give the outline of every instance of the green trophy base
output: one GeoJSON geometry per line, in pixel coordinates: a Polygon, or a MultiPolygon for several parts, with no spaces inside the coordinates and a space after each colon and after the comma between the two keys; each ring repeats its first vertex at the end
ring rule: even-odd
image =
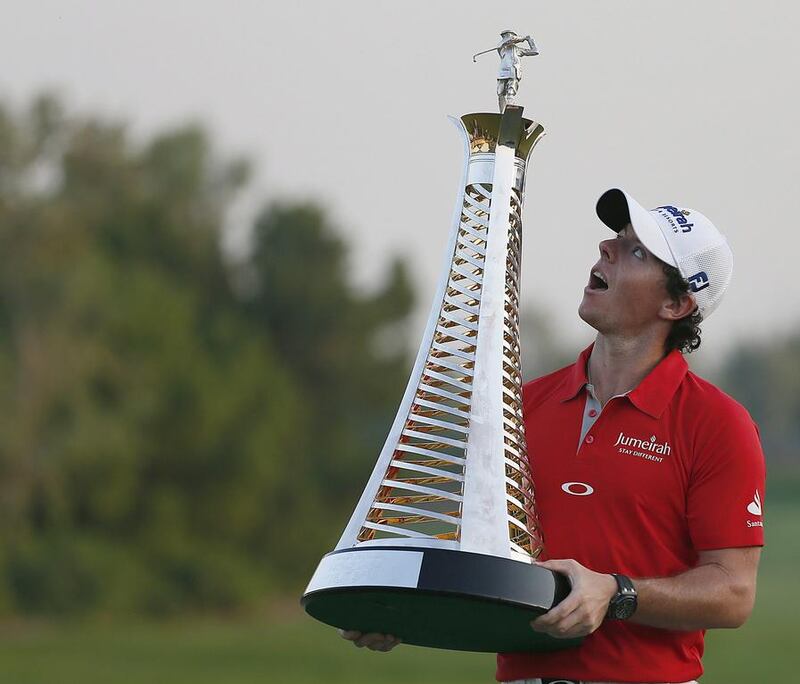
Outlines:
{"type": "Polygon", "coordinates": [[[569,594],[569,582],[564,576],[525,562],[492,556],[452,550],[408,547],[361,547],[327,554],[322,560],[301,602],[309,614],[322,622],[342,629],[390,634],[409,644],[452,650],[503,653],[525,651],[552,651],[578,646],[582,639],[557,639],[534,631],[529,623],[569,594]]]}

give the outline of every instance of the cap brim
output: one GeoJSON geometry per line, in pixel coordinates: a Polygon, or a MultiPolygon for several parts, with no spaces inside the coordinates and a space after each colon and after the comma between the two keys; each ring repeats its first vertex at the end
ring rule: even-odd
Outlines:
{"type": "Polygon", "coordinates": [[[677,263],[656,219],[632,197],[619,188],[614,188],[603,193],[597,202],[596,209],[597,214],[601,221],[617,233],[630,223],[639,239],[646,248],[659,259],[670,265],[677,267],[677,263]]]}

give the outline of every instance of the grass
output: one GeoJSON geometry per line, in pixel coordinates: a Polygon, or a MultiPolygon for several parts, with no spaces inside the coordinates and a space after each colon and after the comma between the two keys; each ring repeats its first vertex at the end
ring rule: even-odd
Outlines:
{"type": "MultiPolygon", "coordinates": [[[[188,684],[343,683],[488,684],[494,677],[494,656],[449,652],[402,646],[390,654],[374,653],[345,644],[334,631],[306,617],[293,600],[272,608],[266,619],[255,621],[194,621],[182,623],[131,623],[94,621],[87,623],[34,623],[6,624],[0,628],[0,684],[141,684],[188,684]]],[[[768,544],[763,557],[757,606],[749,622],[740,630],[710,632],[707,637],[706,673],[702,684],[749,684],[762,681],[797,681],[800,670],[800,654],[793,624],[800,615],[797,574],[800,558],[797,534],[800,529],[800,505],[783,502],[769,508],[766,528],[768,544]]]]}
{"type": "Polygon", "coordinates": [[[756,606],[746,625],[738,630],[714,630],[707,633],[704,684],[732,684],[774,681],[794,682],[800,680],[800,645],[797,638],[795,622],[800,618],[800,597],[798,575],[800,568],[800,505],[782,501],[767,508],[765,525],[766,541],[760,568],[756,606]]]}

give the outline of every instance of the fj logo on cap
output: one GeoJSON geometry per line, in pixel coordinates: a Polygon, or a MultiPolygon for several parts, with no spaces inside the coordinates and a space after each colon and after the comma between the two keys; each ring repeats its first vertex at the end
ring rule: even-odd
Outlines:
{"type": "Polygon", "coordinates": [[[688,278],[689,289],[693,292],[698,292],[704,289],[710,285],[709,276],[704,272],[699,272],[688,278]]]}

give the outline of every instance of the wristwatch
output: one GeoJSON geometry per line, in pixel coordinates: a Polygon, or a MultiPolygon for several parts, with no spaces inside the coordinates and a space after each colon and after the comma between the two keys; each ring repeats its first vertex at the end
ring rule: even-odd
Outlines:
{"type": "Polygon", "coordinates": [[[638,602],[636,590],[630,578],[624,575],[612,573],[617,583],[618,589],[617,593],[611,598],[606,616],[608,619],[623,620],[630,618],[636,611],[638,602]]]}

